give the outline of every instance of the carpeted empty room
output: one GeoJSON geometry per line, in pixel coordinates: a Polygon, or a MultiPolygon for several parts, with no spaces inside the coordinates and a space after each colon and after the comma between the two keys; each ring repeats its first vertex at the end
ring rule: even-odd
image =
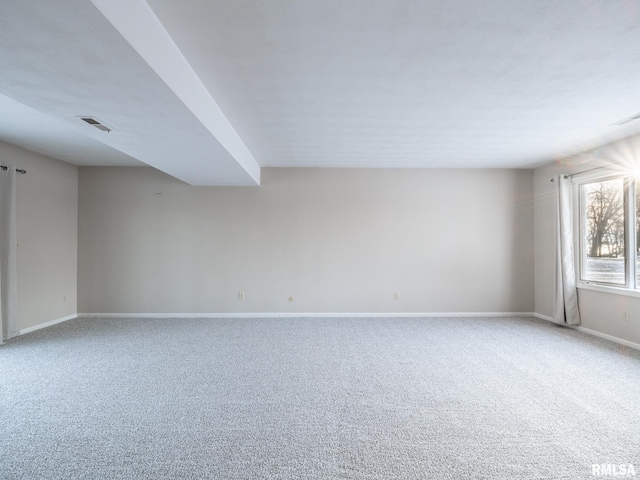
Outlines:
{"type": "Polygon", "coordinates": [[[429,478],[571,479],[592,478],[592,464],[637,464],[640,459],[640,355],[637,351],[544,321],[530,318],[457,318],[126,319],[116,318],[79,319],[22,336],[0,348],[2,391],[0,402],[2,478],[80,478],[349,479],[429,478]]]}
{"type": "Polygon", "coordinates": [[[0,480],[181,480],[388,480],[528,480],[638,477],[640,473],[640,45],[640,0],[295,0],[0,0],[0,480]]]}

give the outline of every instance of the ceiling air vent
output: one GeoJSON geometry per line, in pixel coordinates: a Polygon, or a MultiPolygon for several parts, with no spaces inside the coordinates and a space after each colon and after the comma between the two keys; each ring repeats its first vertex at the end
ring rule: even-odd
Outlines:
{"type": "Polygon", "coordinates": [[[636,120],[640,119],[640,113],[631,116],[614,123],[610,125],[612,126],[618,126],[626,124],[636,120]]]}
{"type": "Polygon", "coordinates": [[[112,129],[93,117],[87,117],[81,116],[80,119],[88,124],[93,126],[98,129],[102,131],[108,132],[112,131],[112,129]]]}

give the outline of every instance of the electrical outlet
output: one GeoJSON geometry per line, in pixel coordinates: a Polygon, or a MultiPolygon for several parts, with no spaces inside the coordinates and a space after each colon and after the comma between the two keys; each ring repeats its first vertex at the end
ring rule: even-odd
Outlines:
{"type": "Polygon", "coordinates": [[[394,292],[394,300],[399,300],[399,292],[394,292]]]}
{"type": "Polygon", "coordinates": [[[623,320],[626,321],[630,321],[630,317],[629,312],[623,312],[623,320]]]}
{"type": "Polygon", "coordinates": [[[245,293],[243,291],[239,291],[241,292],[238,292],[238,300],[244,300],[245,298],[245,293]]]}

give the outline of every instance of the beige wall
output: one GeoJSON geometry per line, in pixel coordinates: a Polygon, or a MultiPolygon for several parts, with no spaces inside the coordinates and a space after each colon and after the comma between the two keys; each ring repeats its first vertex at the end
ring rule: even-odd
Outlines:
{"type": "MultiPolygon", "coordinates": [[[[553,307],[555,191],[550,179],[554,174],[576,172],[607,163],[633,160],[640,151],[640,135],[577,157],[531,171],[521,170],[355,170],[265,169],[262,188],[193,188],[150,168],[80,168],[79,216],[78,212],[78,168],[0,141],[0,159],[28,170],[28,175],[18,176],[18,260],[20,327],[26,329],[80,312],[99,313],[351,312],[535,312],[551,317],[553,307]],[[237,300],[238,291],[245,291],[246,300],[237,300]],[[400,300],[393,300],[393,291],[400,292],[400,300]]],[[[580,289],[580,305],[584,327],[640,344],[640,298],[580,289]],[[623,320],[623,312],[630,312],[631,321],[623,320]]]]}
{"type": "Polygon", "coordinates": [[[191,187],[150,168],[81,168],[79,185],[79,311],[83,313],[372,312],[531,312],[534,307],[532,170],[439,170],[263,169],[262,187],[191,187]],[[245,300],[238,300],[238,291],[245,291],[245,300]]]}
{"type": "Polygon", "coordinates": [[[19,175],[17,179],[18,300],[20,328],[25,329],[56,320],[77,313],[77,242],[78,168],[62,162],[4,143],[0,142],[0,159],[3,164],[12,164],[27,171],[27,175],[19,175]]]}
{"type": "MultiPolygon", "coordinates": [[[[536,169],[534,173],[535,206],[534,213],[535,237],[535,312],[550,317],[553,313],[553,304],[555,256],[556,186],[550,180],[554,175],[580,172],[599,166],[620,163],[622,169],[625,165],[633,165],[640,156],[640,135],[622,140],[575,157],[563,159],[551,165],[536,169]]],[[[640,344],[640,298],[588,290],[579,288],[579,304],[581,315],[582,327],[632,342],[640,344]],[[624,312],[630,312],[630,321],[623,319],[624,312]]]]}

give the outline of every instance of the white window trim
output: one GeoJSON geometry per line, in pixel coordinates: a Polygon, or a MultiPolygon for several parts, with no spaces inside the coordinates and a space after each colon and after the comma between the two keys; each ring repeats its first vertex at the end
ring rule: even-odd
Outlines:
{"type": "Polygon", "coordinates": [[[588,290],[625,296],[640,298],[640,291],[633,289],[629,289],[625,287],[618,287],[599,284],[591,283],[587,281],[577,281],[577,288],[579,289],[588,290]]]}
{"type": "Polygon", "coordinates": [[[573,206],[573,215],[574,233],[574,251],[578,252],[579,260],[575,264],[576,286],[580,289],[640,298],[640,282],[636,287],[637,264],[635,247],[636,243],[635,208],[635,200],[636,190],[640,188],[640,178],[634,179],[631,173],[622,173],[618,170],[599,169],[601,170],[572,176],[574,205],[573,206]],[[582,204],[584,200],[581,198],[580,185],[601,181],[611,180],[622,177],[625,181],[624,194],[625,208],[625,285],[582,280],[582,273],[585,267],[584,263],[587,258],[583,254],[583,247],[582,240],[584,236],[584,226],[582,220],[582,204]]]}

